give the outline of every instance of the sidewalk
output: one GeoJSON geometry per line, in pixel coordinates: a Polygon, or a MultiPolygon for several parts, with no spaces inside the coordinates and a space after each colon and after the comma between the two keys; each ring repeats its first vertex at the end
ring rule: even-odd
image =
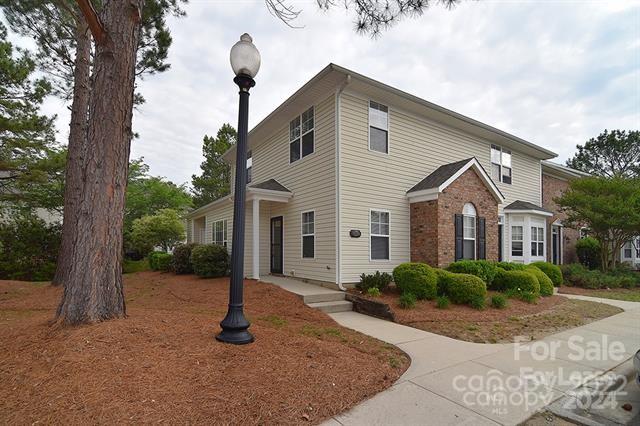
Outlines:
{"type": "MultiPolygon", "coordinates": [[[[461,341],[352,312],[343,312],[330,315],[340,324],[398,346],[411,357],[412,365],[391,388],[366,401],[349,411],[327,421],[326,425],[493,425],[497,424],[514,425],[521,423],[536,412],[592,378],[618,366],[630,358],[640,346],[640,303],[624,302],[626,312],[583,326],[549,336],[539,341],[522,344],[479,344],[461,341]]],[[[590,298],[594,301],[612,304],[618,301],[590,298]]]]}

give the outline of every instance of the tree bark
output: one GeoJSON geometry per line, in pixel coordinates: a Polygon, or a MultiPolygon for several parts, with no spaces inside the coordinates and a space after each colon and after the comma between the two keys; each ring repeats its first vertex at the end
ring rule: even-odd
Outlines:
{"type": "Polygon", "coordinates": [[[56,271],[51,285],[59,285],[64,283],[68,277],[72,262],[72,253],[76,233],[77,209],[83,185],[82,170],[86,137],[87,119],[90,91],[90,67],[91,39],[88,26],[83,16],[79,14],[77,18],[76,37],[76,56],[74,62],[74,87],[70,121],[70,126],[65,175],[65,181],[62,237],[57,259],[56,271]]]}
{"type": "Polygon", "coordinates": [[[60,322],[71,325],[96,322],[126,316],[122,277],[122,256],[123,222],[129,156],[130,150],[136,55],[140,32],[140,14],[144,0],[129,0],[128,2],[114,1],[104,2],[99,17],[105,32],[103,41],[96,40],[96,52],[93,70],[83,176],[83,187],[78,210],[77,229],[71,267],[57,315],[60,322]]]}

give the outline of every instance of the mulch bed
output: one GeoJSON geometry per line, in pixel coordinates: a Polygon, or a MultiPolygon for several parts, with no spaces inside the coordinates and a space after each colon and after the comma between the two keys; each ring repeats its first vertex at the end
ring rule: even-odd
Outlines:
{"type": "Polygon", "coordinates": [[[408,367],[409,359],[394,347],[340,326],[325,314],[304,305],[298,297],[270,284],[247,280],[245,286],[245,307],[256,342],[245,346],[226,345],[213,340],[226,311],[228,279],[205,280],[194,277],[154,272],[143,272],[124,276],[128,318],[79,327],[62,327],[51,322],[62,291],[49,285],[0,280],[0,421],[7,424],[50,423],[98,423],[299,424],[318,423],[389,387],[408,367]]]}
{"type": "MultiPolygon", "coordinates": [[[[621,312],[620,309],[608,305],[567,299],[566,297],[555,295],[548,297],[541,297],[535,305],[515,299],[508,299],[506,309],[497,309],[489,306],[483,310],[478,310],[465,305],[452,305],[447,309],[438,309],[435,301],[418,301],[414,309],[402,309],[399,304],[399,294],[393,286],[379,297],[373,298],[354,289],[350,291],[363,297],[388,304],[395,317],[396,322],[431,332],[462,340],[481,343],[494,343],[513,342],[515,338],[522,340],[535,340],[566,329],[578,326],[621,312]]],[[[488,297],[498,293],[489,291],[488,297]]]]}

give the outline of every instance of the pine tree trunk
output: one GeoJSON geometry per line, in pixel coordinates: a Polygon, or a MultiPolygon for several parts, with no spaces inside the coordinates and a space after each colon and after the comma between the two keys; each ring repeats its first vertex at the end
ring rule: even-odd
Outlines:
{"type": "Polygon", "coordinates": [[[73,249],[76,231],[77,209],[83,185],[82,176],[82,169],[86,135],[87,118],[90,90],[90,65],[91,39],[88,27],[81,13],[77,18],[76,35],[76,55],[74,65],[74,88],[71,112],[68,151],[66,164],[62,236],[60,248],[58,253],[55,276],[52,281],[52,285],[59,285],[65,282],[71,268],[73,249]]]}
{"type": "Polygon", "coordinates": [[[132,133],[131,129],[135,75],[135,62],[140,30],[140,14],[144,0],[131,0],[127,2],[115,1],[104,2],[100,17],[107,35],[101,41],[96,40],[96,52],[93,71],[83,177],[84,184],[79,204],[77,223],[77,231],[70,272],[64,286],[64,292],[58,311],[58,320],[67,324],[91,323],[126,316],[122,277],[122,256],[123,220],[129,156],[132,133]]]}

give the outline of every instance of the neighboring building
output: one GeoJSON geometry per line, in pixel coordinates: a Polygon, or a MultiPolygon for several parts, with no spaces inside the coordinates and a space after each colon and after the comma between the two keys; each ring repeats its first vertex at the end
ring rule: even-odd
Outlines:
{"type": "MultiPolygon", "coordinates": [[[[469,258],[523,262],[552,259],[553,250],[548,242],[554,226],[561,227],[561,216],[543,195],[543,183],[557,177],[563,182],[572,177],[554,170],[567,168],[544,162],[557,154],[517,137],[338,66],[330,64],[250,131],[249,144],[252,157],[246,171],[252,180],[247,189],[245,272],[248,277],[258,278],[262,274],[280,274],[342,285],[359,281],[360,274],[391,270],[401,262],[424,261],[436,266],[444,266],[458,259],[469,258]]],[[[226,196],[188,214],[188,241],[212,242],[231,247],[233,204],[232,196],[226,196]]],[[[235,150],[234,146],[223,156],[232,166],[232,194],[235,172],[235,150]]]]}
{"type": "Polygon", "coordinates": [[[627,263],[632,267],[636,269],[640,269],[640,235],[632,240],[625,243],[621,250],[620,258],[621,262],[627,263]]]}
{"type": "MultiPolygon", "coordinates": [[[[35,216],[41,219],[47,223],[47,224],[60,223],[62,222],[62,215],[58,212],[38,207],[35,207],[32,212],[35,216]]],[[[15,212],[9,208],[0,209],[0,222],[7,222],[11,221],[15,212]]],[[[11,177],[10,172],[4,170],[0,170],[0,179],[5,178],[5,179],[11,177]]],[[[15,189],[10,189],[5,193],[10,194],[19,194],[15,189]]]]}

